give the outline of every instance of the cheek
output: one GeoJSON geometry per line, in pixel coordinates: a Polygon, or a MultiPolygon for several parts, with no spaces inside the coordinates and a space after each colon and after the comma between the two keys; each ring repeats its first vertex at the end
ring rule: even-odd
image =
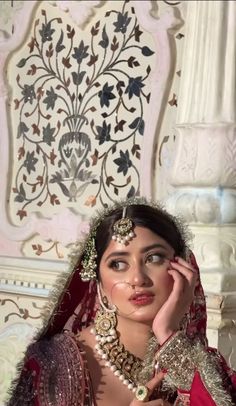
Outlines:
{"type": "Polygon", "coordinates": [[[127,300],[133,292],[133,289],[130,283],[126,281],[123,275],[110,274],[108,278],[106,272],[101,272],[100,275],[100,280],[102,289],[108,300],[117,305],[120,307],[120,303],[127,300]]]}
{"type": "Polygon", "coordinates": [[[117,277],[111,273],[106,269],[107,270],[100,270],[100,281],[103,292],[105,293],[108,299],[110,299],[112,294],[113,288],[114,290],[114,285],[116,285],[117,281],[117,277]]]}
{"type": "Polygon", "coordinates": [[[171,275],[170,276],[166,270],[162,272],[161,271],[157,278],[155,278],[155,285],[158,292],[158,296],[163,298],[166,299],[168,298],[173,288],[173,282],[174,284],[173,278],[171,275]]]}

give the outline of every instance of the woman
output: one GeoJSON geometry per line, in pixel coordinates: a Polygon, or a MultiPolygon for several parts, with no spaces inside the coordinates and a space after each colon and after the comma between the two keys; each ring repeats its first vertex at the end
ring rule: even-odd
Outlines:
{"type": "Polygon", "coordinates": [[[65,280],[58,283],[58,294],[54,291],[54,303],[49,303],[49,315],[44,328],[27,350],[19,379],[15,384],[8,406],[85,406],[89,405],[106,406],[138,406],[144,402],[149,406],[167,405],[215,406],[226,406],[234,404],[236,397],[235,376],[218,353],[206,347],[206,312],[203,291],[200,283],[198,270],[193,256],[188,250],[186,233],[179,221],[168,214],[158,206],[150,204],[142,198],[118,204],[102,213],[92,222],[90,232],[85,241],[76,247],[72,255],[72,270],[65,280]]]}

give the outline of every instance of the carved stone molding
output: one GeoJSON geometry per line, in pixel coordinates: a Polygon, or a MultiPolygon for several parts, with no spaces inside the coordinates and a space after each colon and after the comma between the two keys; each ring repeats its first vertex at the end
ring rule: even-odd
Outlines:
{"type": "Polygon", "coordinates": [[[171,196],[167,199],[167,204],[171,211],[175,208],[176,213],[182,214],[187,221],[192,223],[215,224],[234,224],[236,221],[236,214],[235,210],[236,202],[236,191],[233,189],[222,189],[220,186],[214,189],[210,188],[201,188],[199,184],[197,188],[178,188],[175,194],[171,196]]]}
{"type": "Polygon", "coordinates": [[[236,188],[236,170],[235,166],[236,154],[236,125],[231,123],[207,124],[203,123],[201,124],[179,124],[175,127],[178,133],[178,142],[174,168],[173,166],[172,183],[175,186],[213,187],[222,188],[236,188]]]}
{"type": "Polygon", "coordinates": [[[235,369],[236,361],[236,354],[235,350],[236,346],[236,319],[235,321],[236,304],[235,295],[232,291],[232,294],[215,294],[209,293],[206,297],[208,312],[208,324],[207,335],[209,342],[211,346],[219,349],[222,354],[228,362],[231,367],[235,369]]]}
{"type": "Polygon", "coordinates": [[[196,225],[191,227],[191,230],[194,236],[194,248],[198,261],[201,265],[201,268],[210,270],[211,269],[222,274],[223,275],[227,273],[235,275],[236,259],[235,255],[236,235],[234,225],[224,225],[218,226],[217,224],[208,226],[202,224],[198,226],[196,225]]]}
{"type": "Polygon", "coordinates": [[[1,291],[7,293],[11,293],[23,295],[27,295],[37,297],[47,297],[54,284],[57,277],[62,272],[67,270],[68,264],[61,261],[36,260],[24,258],[20,258],[0,257],[0,275],[1,291]]]}

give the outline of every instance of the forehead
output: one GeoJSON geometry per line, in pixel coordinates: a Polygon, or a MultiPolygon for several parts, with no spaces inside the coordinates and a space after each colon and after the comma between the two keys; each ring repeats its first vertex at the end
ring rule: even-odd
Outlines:
{"type": "Polygon", "coordinates": [[[104,258],[112,252],[120,252],[120,251],[129,253],[133,253],[142,251],[149,247],[155,245],[171,253],[175,251],[169,244],[169,243],[157,234],[146,228],[138,226],[134,227],[134,233],[135,235],[129,243],[125,245],[113,240],[110,241],[102,257],[102,259],[104,258]]]}

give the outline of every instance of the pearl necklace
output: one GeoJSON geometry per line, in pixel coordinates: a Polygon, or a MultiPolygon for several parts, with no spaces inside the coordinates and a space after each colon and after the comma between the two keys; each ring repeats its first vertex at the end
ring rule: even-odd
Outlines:
{"type": "Polygon", "coordinates": [[[119,378],[121,382],[128,387],[128,389],[135,393],[138,385],[136,382],[138,381],[138,376],[143,366],[142,360],[135,356],[125,349],[124,345],[120,343],[117,334],[116,330],[112,328],[108,330],[106,328],[106,334],[100,331],[100,335],[96,329],[97,328],[92,328],[91,333],[95,335],[96,343],[95,348],[101,358],[105,361],[105,365],[113,372],[115,376],[119,378]]]}

